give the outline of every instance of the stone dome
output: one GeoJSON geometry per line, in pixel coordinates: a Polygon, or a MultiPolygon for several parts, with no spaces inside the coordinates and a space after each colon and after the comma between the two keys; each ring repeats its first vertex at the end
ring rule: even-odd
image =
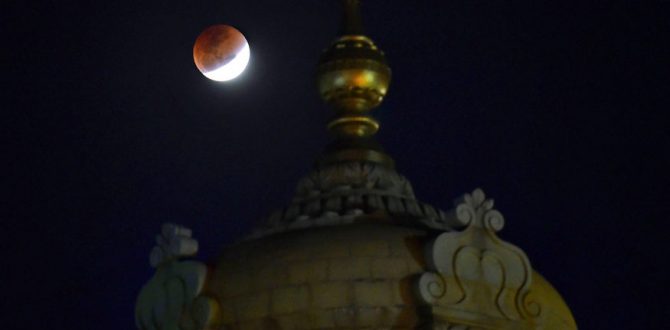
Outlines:
{"type": "Polygon", "coordinates": [[[267,329],[414,328],[419,324],[416,299],[413,294],[413,277],[424,269],[421,253],[421,241],[427,234],[425,230],[380,224],[355,223],[350,225],[304,229],[244,242],[226,249],[218,260],[213,278],[220,279],[220,285],[209,288],[222,302],[222,323],[232,329],[267,329]]]}
{"type": "Polygon", "coordinates": [[[140,292],[136,309],[137,326],[142,329],[184,330],[197,329],[221,330],[248,329],[577,329],[570,311],[553,287],[533,269],[525,253],[517,247],[497,237],[506,220],[480,188],[463,195],[450,210],[445,211],[417,200],[409,180],[396,172],[393,161],[373,139],[379,124],[368,112],[380,103],[391,79],[384,62],[370,56],[383,53],[361,32],[356,0],[344,0],[346,16],[345,33],[322,58],[319,80],[325,100],[335,107],[335,117],[328,126],[335,138],[318,160],[313,170],[299,181],[294,197],[285,208],[275,212],[247,238],[224,249],[219,257],[210,264],[182,259],[196,254],[198,245],[188,229],[174,225],[165,225],[150,258],[157,273],[140,292]]]}
{"type": "MultiPolygon", "coordinates": [[[[319,193],[303,192],[324,206],[337,195],[332,190],[341,192],[340,200],[346,201],[346,196],[362,195],[361,204],[346,206],[345,202],[339,203],[339,209],[313,208],[310,212],[293,212],[290,206],[279,213],[293,217],[278,221],[276,213],[269,224],[248,239],[224,249],[214,265],[201,295],[216,297],[218,314],[217,324],[228,329],[413,329],[419,328],[470,329],[577,329],[572,315],[560,296],[545,279],[532,269],[523,251],[497,238],[495,232],[503,228],[504,219],[479,189],[464,196],[453,211],[444,212],[414,200],[413,195],[402,198],[397,187],[404,186],[403,192],[411,192],[411,186],[401,176],[394,174],[396,184],[385,184],[386,190],[369,187],[363,191],[351,188],[343,189],[341,180],[364,183],[375,177],[374,164],[368,164],[365,179],[340,169],[339,176],[327,176],[334,187],[321,182],[319,193]],[[392,195],[388,191],[395,191],[399,206],[390,209],[392,198],[381,198],[376,208],[365,204],[363,200],[376,200],[371,196],[392,195]],[[407,206],[415,203],[428,212],[410,213],[407,206]],[[436,215],[435,219],[428,218],[431,213],[436,215]]],[[[351,171],[361,170],[365,165],[347,164],[351,171]]],[[[312,201],[295,198],[303,207],[312,201]]],[[[312,173],[306,177],[320,177],[312,173]]]]}
{"type": "Polygon", "coordinates": [[[157,257],[152,256],[152,264],[157,265],[157,273],[141,292],[137,309],[139,327],[143,329],[483,329],[576,329],[574,319],[558,292],[532,268],[524,252],[515,246],[499,239],[496,233],[504,227],[504,218],[480,189],[464,195],[450,211],[445,212],[414,200],[409,182],[389,168],[373,164],[337,164],[316,171],[306,177],[327,179],[300,183],[300,187],[320,187],[319,193],[303,191],[310,199],[297,197],[290,206],[270,217],[268,224],[246,239],[223,249],[219,257],[207,266],[196,261],[178,261],[177,257],[194,253],[197,246],[188,229],[168,227],[158,239],[157,257]],[[320,176],[316,174],[331,171],[333,166],[341,166],[336,175],[320,176]],[[165,250],[175,256],[160,256],[165,250]]]}

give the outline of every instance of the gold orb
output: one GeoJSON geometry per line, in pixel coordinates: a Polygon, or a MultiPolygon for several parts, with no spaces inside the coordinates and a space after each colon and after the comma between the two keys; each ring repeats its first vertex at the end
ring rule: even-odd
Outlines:
{"type": "Polygon", "coordinates": [[[337,112],[351,112],[364,113],[377,106],[381,103],[388,89],[391,78],[391,72],[386,63],[384,55],[369,38],[361,35],[346,35],[339,38],[323,53],[319,62],[317,78],[319,92],[324,100],[335,107],[337,112]]]}

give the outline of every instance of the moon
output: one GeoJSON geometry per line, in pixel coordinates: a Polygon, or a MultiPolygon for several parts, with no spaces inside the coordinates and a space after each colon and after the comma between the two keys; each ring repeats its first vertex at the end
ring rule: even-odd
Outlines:
{"type": "Polygon", "coordinates": [[[196,39],[193,49],[193,56],[195,64],[199,71],[209,79],[217,81],[228,81],[233,79],[240,75],[246,68],[250,58],[250,48],[248,42],[241,32],[231,26],[220,24],[211,26],[204,30],[196,39]]]}

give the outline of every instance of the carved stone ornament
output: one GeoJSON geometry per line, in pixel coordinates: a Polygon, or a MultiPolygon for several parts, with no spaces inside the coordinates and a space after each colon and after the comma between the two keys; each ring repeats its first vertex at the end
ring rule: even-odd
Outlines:
{"type": "Polygon", "coordinates": [[[521,249],[498,238],[496,233],[504,227],[504,219],[501,213],[493,208],[493,200],[485,198],[484,191],[477,189],[471,194],[465,194],[451,214],[452,223],[461,223],[462,230],[442,233],[426,246],[426,251],[429,271],[422,274],[417,281],[419,299],[432,306],[434,315],[439,318],[484,328],[515,328],[500,325],[503,320],[507,324],[517,324],[518,328],[523,328],[524,320],[536,317],[540,314],[540,306],[529,298],[529,292],[533,271],[527,257],[521,249]]]}
{"type": "Polygon", "coordinates": [[[207,267],[204,263],[190,260],[186,261],[179,261],[184,257],[197,254],[198,242],[191,237],[191,230],[172,224],[164,224],[161,233],[156,238],[157,243],[150,256],[150,262],[152,267],[156,268],[156,272],[149,282],[143,287],[138,297],[136,305],[136,324],[139,329],[148,330],[184,330],[207,329],[215,326],[219,314],[218,303],[213,299],[201,295],[207,277],[207,267]]]}
{"type": "Polygon", "coordinates": [[[346,162],[331,165],[316,169],[299,181],[294,198],[288,207],[273,213],[264,225],[258,229],[250,238],[256,238],[280,232],[312,227],[339,225],[351,223],[360,216],[382,212],[399,219],[410,219],[430,228],[441,230],[453,230],[453,224],[444,212],[428,204],[416,200],[410,181],[393,169],[367,162],[346,162]]]}

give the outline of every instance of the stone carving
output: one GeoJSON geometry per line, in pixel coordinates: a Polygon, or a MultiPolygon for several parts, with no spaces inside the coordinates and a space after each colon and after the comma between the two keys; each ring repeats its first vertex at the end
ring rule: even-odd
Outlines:
{"type": "Polygon", "coordinates": [[[386,167],[371,163],[351,162],[346,162],[327,166],[313,171],[299,181],[296,191],[296,199],[298,200],[307,198],[324,193],[330,193],[345,192],[351,189],[359,189],[383,191],[385,194],[402,198],[414,198],[414,194],[410,182],[394,170],[386,167]]]}
{"type": "Polygon", "coordinates": [[[192,233],[190,229],[172,224],[164,224],[160,234],[156,236],[156,245],[152,250],[150,256],[150,263],[152,267],[157,268],[161,265],[180,258],[181,257],[192,256],[196,254],[198,249],[198,242],[191,237],[192,233]]]}
{"type": "MultiPolygon", "coordinates": [[[[540,313],[540,306],[532,301],[529,295],[532,276],[532,269],[527,257],[521,249],[498,238],[496,233],[504,227],[504,219],[501,213],[493,208],[493,200],[486,199],[482,189],[477,189],[471,194],[465,194],[449,217],[449,222],[463,229],[456,231],[442,233],[427,245],[427,260],[430,271],[422,274],[417,281],[418,296],[424,303],[432,305],[438,316],[440,308],[447,307],[451,310],[469,311],[473,314],[462,313],[457,317],[472,322],[481,321],[481,313],[489,319],[522,320],[537,317],[540,313]]],[[[455,315],[442,315],[451,318],[455,315]]]]}
{"type": "Polygon", "coordinates": [[[383,212],[397,218],[423,225],[434,229],[451,230],[453,225],[446,213],[430,205],[416,200],[411,184],[408,180],[393,169],[376,164],[364,162],[348,162],[329,165],[316,169],[299,181],[294,198],[289,206],[272,214],[267,221],[264,227],[259,228],[250,238],[256,238],[280,232],[302,228],[345,224],[353,222],[358,216],[383,212]]]}
{"type": "Polygon", "coordinates": [[[174,330],[185,330],[208,329],[218,323],[218,303],[213,299],[201,295],[207,276],[207,265],[197,261],[180,261],[180,258],[195,255],[198,249],[198,242],[190,236],[192,230],[172,224],[164,224],[161,232],[156,239],[157,244],[153,249],[150,256],[150,263],[157,271],[152,278],[142,289],[138,297],[136,308],[136,324],[139,329],[174,330]]]}

